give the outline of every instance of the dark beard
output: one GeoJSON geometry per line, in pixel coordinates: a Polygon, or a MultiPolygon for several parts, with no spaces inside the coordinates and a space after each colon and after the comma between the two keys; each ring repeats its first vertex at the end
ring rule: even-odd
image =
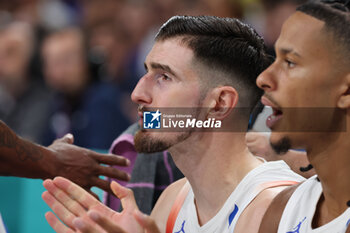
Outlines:
{"type": "MultiPolygon", "coordinates": [[[[134,137],[134,145],[136,152],[141,153],[150,153],[161,152],[167,150],[174,145],[175,145],[185,140],[191,136],[194,131],[194,129],[189,129],[184,132],[175,139],[176,140],[171,141],[169,140],[167,141],[163,139],[155,139],[151,137],[150,136],[151,133],[147,133],[143,130],[141,129],[136,132],[136,133],[134,137]]],[[[194,108],[193,112],[190,114],[193,115],[198,119],[202,119],[200,118],[200,108],[194,108]]],[[[207,92],[202,91],[201,96],[198,101],[197,106],[201,106],[207,92]]],[[[145,107],[139,107],[139,111],[149,111],[152,109],[145,107]]],[[[206,119],[205,117],[204,120],[206,119]]]]}
{"type": "Polygon", "coordinates": [[[291,147],[291,142],[289,138],[285,137],[284,137],[281,139],[276,143],[271,143],[270,141],[270,144],[272,148],[277,154],[282,155],[288,152],[288,151],[291,147]]]}
{"type": "Polygon", "coordinates": [[[184,132],[186,133],[180,135],[173,141],[168,141],[160,139],[155,139],[148,135],[153,133],[148,133],[148,134],[141,130],[140,130],[135,134],[134,139],[134,143],[136,152],[141,153],[152,153],[165,151],[174,145],[185,140],[186,139],[190,136],[192,132],[184,132]]]}

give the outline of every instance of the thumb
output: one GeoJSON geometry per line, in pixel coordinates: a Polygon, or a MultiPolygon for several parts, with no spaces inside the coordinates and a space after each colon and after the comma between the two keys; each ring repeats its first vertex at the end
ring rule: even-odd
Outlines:
{"type": "Polygon", "coordinates": [[[133,192],[131,189],[126,188],[114,181],[112,181],[110,185],[112,192],[120,199],[121,203],[122,206],[124,210],[131,210],[138,209],[138,207],[135,200],[133,192]]]}
{"type": "Polygon", "coordinates": [[[74,142],[74,136],[70,133],[67,134],[61,138],[56,141],[61,142],[62,142],[70,144],[73,144],[74,142]]]}

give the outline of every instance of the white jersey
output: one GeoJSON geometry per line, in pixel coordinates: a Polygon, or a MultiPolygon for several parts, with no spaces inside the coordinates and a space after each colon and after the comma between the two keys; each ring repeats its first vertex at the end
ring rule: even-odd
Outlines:
{"type": "Polygon", "coordinates": [[[223,206],[217,214],[212,219],[202,226],[199,225],[198,221],[196,208],[194,202],[194,195],[191,187],[178,214],[172,233],[194,233],[198,232],[203,233],[220,233],[233,232],[238,219],[244,210],[257,195],[266,188],[271,187],[272,182],[276,183],[276,185],[282,181],[293,181],[300,182],[304,180],[304,178],[293,172],[285,162],[281,161],[277,161],[273,162],[267,162],[250,171],[242,180],[228,198],[223,206]]]}
{"type": "Polygon", "coordinates": [[[322,192],[322,188],[321,183],[317,180],[317,176],[313,176],[299,186],[294,192],[287,203],[282,215],[280,223],[278,229],[278,233],[345,233],[346,229],[350,222],[350,207],[341,215],[332,221],[318,228],[312,229],[312,221],[316,208],[318,202],[321,196],[322,192]]]}

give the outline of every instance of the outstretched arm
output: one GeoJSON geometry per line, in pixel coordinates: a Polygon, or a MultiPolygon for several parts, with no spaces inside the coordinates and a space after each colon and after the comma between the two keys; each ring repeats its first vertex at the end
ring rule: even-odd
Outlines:
{"type": "Polygon", "coordinates": [[[129,161],[119,156],[111,155],[105,155],[98,153],[79,147],[73,145],[73,136],[69,134],[62,138],[57,140],[48,147],[44,147],[25,140],[16,135],[4,122],[0,121],[0,175],[9,176],[15,176],[31,178],[39,178],[43,179],[52,178],[56,176],[63,176],[75,182],[82,187],[88,190],[93,186],[98,187],[106,191],[111,192],[110,187],[108,182],[99,178],[100,174],[106,176],[122,180],[128,180],[130,175],[111,167],[104,166],[101,164],[127,166],[129,161]]]}
{"type": "Polygon", "coordinates": [[[50,176],[49,171],[48,165],[51,163],[47,162],[53,160],[53,154],[49,153],[47,149],[38,145],[34,144],[22,139],[15,134],[4,122],[0,121],[0,175],[25,177],[32,178],[46,178],[50,176]]]}

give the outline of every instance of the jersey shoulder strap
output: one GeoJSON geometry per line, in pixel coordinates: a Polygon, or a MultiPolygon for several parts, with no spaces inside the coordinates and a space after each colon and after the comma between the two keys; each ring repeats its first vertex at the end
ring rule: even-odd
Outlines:
{"type": "Polygon", "coordinates": [[[175,200],[168,217],[166,227],[166,233],[172,233],[177,217],[186,198],[190,189],[190,185],[188,181],[187,181],[181,189],[175,200]]]}
{"type": "Polygon", "coordinates": [[[300,183],[301,182],[290,180],[280,180],[278,181],[269,181],[264,183],[259,186],[260,189],[263,190],[276,187],[285,186],[290,186],[295,185],[300,183]]]}

